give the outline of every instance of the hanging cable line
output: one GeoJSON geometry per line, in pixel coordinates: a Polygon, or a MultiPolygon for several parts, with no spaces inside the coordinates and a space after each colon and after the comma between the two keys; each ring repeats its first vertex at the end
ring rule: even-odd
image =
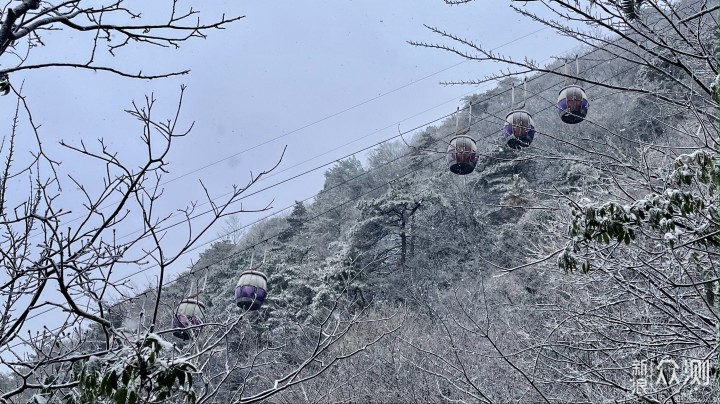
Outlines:
{"type": "MultiPolygon", "coordinates": [[[[312,122],[258,144],[242,150],[238,152],[218,160],[210,163],[174,178],[168,180],[161,184],[162,185],[170,183],[232,158],[236,157],[242,154],[293,134],[352,110],[418,83],[436,75],[452,69],[469,61],[470,60],[466,59],[457,63],[393,89],[380,94],[379,95],[365,100],[339,111],[323,117],[312,122]]],[[[527,34],[513,39],[494,48],[493,51],[497,50],[511,44],[547,29],[547,26],[527,34]]]]}
{"type": "MultiPolygon", "coordinates": [[[[378,190],[414,172],[410,171],[410,172],[397,177],[370,190],[355,198],[350,199],[338,205],[336,205],[306,220],[308,222],[359,199],[366,195],[378,190]]],[[[201,268],[194,268],[187,273],[182,275],[177,278],[162,285],[159,287],[164,287],[173,283],[181,279],[186,276],[194,275],[198,271],[205,269],[206,270],[211,266],[222,262],[237,256],[251,248],[253,248],[260,243],[257,243],[235,252],[229,256],[221,259],[213,263],[205,265],[201,268]]],[[[377,145],[396,138],[415,130],[426,126],[439,120],[444,119],[452,115],[453,114],[448,114],[405,132],[375,144],[377,145]]],[[[142,269],[115,282],[119,282],[146,271],[155,267],[155,265],[142,269]]],[[[470,104],[476,104],[480,102],[484,102],[506,93],[512,90],[505,90],[484,99],[470,104]]],[[[344,184],[368,173],[382,166],[369,170],[338,185],[339,186],[344,184]]],[[[400,159],[410,155],[413,153],[407,153],[383,164],[383,166],[390,164],[400,159]]],[[[28,316],[27,320],[31,319],[54,309],[52,308],[45,311],[37,313],[31,316],[28,316]]],[[[339,161],[347,157],[347,156],[325,164],[317,168],[312,170],[313,171],[339,161]]],[[[280,213],[289,208],[286,208],[280,211],[275,212],[259,220],[264,220],[267,218],[280,213]]],[[[629,72],[632,68],[615,74],[609,78],[613,78],[621,74],[629,72]]],[[[547,72],[535,76],[532,80],[551,73],[547,72]]],[[[117,305],[137,297],[122,299],[117,305]]],[[[263,240],[266,242],[271,239],[277,237],[279,233],[263,240]]],[[[602,49],[596,48],[584,55],[585,56],[602,49]]],[[[189,251],[194,250],[209,243],[204,243],[195,247],[189,251]]],[[[498,132],[494,131],[483,136],[485,138],[498,132]]],[[[608,62],[609,61],[603,61],[590,68],[592,69],[601,64],[608,62]]],[[[443,159],[438,159],[431,161],[431,164],[436,163],[443,159]]],[[[265,188],[264,190],[269,189],[280,184],[276,184],[265,188]]],[[[542,110],[543,111],[555,106],[554,104],[542,110]]],[[[23,344],[19,343],[10,347],[12,348],[23,344]]],[[[485,119],[481,119],[470,125],[473,125],[485,119]]],[[[435,142],[439,142],[442,138],[435,140],[435,142]]],[[[290,179],[283,181],[283,183],[291,180],[290,179]]],[[[313,197],[311,197],[304,200],[310,200],[313,197]]],[[[295,179],[301,175],[291,178],[295,179]]],[[[170,225],[174,226],[180,223],[170,225]]],[[[167,228],[160,230],[160,231],[168,229],[167,228]]],[[[535,94],[532,96],[540,96],[535,94]]],[[[360,151],[367,149],[366,147],[360,151]]],[[[259,222],[258,220],[252,224],[259,222]]],[[[140,295],[147,293],[146,291],[140,295]]],[[[356,153],[351,153],[349,156],[356,153]]]]}
{"type": "MultiPolygon", "coordinates": [[[[343,185],[348,182],[352,181],[357,178],[361,176],[365,175],[374,170],[383,167],[381,166],[367,171],[338,185],[343,185]]],[[[624,74],[632,70],[634,68],[631,68],[618,72],[611,76],[605,79],[608,80],[614,78],[622,74],[624,74]]],[[[386,164],[383,164],[383,166],[397,161],[410,155],[412,155],[409,153],[400,156],[387,162],[386,164]]],[[[539,111],[541,112],[545,111],[556,106],[552,101],[542,98],[546,101],[550,104],[552,104],[545,108],[539,111]]],[[[471,105],[486,101],[498,95],[495,95],[473,103],[468,106],[469,108],[471,105]]],[[[269,215],[264,217],[255,223],[266,219],[279,213],[279,212],[269,215]]],[[[556,86],[556,85],[562,83],[556,83],[540,91],[545,91],[556,86]]],[[[487,138],[487,137],[496,133],[494,130],[481,137],[487,138]]],[[[592,69],[606,62],[600,62],[589,69],[592,69]]],[[[454,114],[449,114],[444,116],[438,119],[444,119],[449,117],[454,114]]],[[[319,194],[316,194],[302,201],[306,201],[313,198],[319,194]]],[[[395,136],[393,138],[403,135],[409,132],[405,132],[395,136]]],[[[294,205],[290,205],[282,210],[283,211],[288,209],[294,205]]],[[[224,235],[221,237],[211,241],[212,242],[221,239],[224,235]]],[[[539,93],[531,95],[534,96],[540,97],[539,93]]],[[[438,142],[443,138],[441,137],[435,141],[438,142]]],[[[388,183],[381,185],[381,187],[390,184],[388,183]]],[[[410,130],[411,132],[419,128],[415,128],[410,130]]],[[[478,121],[470,124],[473,125],[477,123],[478,121]]],[[[242,228],[248,227],[251,225],[247,225],[242,228]]],[[[439,161],[438,159],[433,162],[439,161]]],[[[595,85],[589,87],[595,87],[595,85]]],[[[543,133],[542,131],[537,133],[543,133]]],[[[510,91],[506,90],[505,92],[510,91]]],[[[329,209],[333,210],[334,208],[329,209]]]]}
{"type": "MultiPolygon", "coordinates": [[[[310,173],[339,162],[344,159],[378,146],[381,144],[391,141],[454,115],[455,113],[444,115],[431,121],[428,121],[413,128],[370,145],[347,154],[344,156],[334,160],[312,168],[276,183],[238,198],[235,203],[280,185],[299,178],[310,173]]],[[[473,105],[482,104],[513,90],[508,89],[474,102],[473,105]]],[[[194,219],[209,213],[214,212],[210,209],[189,218],[194,219]]],[[[165,230],[187,222],[184,220],[170,225],[160,230],[165,230]]],[[[607,62],[601,61],[586,70],[592,69],[607,62]]],[[[140,231],[139,230],[120,237],[119,239],[125,238],[140,231]]],[[[555,87],[559,83],[555,83],[541,91],[548,90],[555,87]]],[[[215,200],[229,195],[231,193],[225,193],[215,198],[215,200]]],[[[200,207],[211,202],[207,201],[195,206],[200,207]]],[[[487,114],[501,119],[499,116],[492,113],[487,114]]],[[[488,136],[497,133],[491,131],[488,136]]],[[[173,217],[182,213],[177,213],[170,216],[173,217]]],[[[621,73],[618,73],[610,78],[614,78],[621,73]]],[[[532,96],[538,96],[537,94],[532,96]]]]}
{"type": "MultiPolygon", "coordinates": [[[[185,277],[194,275],[198,271],[206,270],[212,266],[238,256],[244,252],[260,244],[256,243],[200,268],[196,268],[163,284],[162,288],[181,280],[185,277]]],[[[356,197],[334,206],[304,221],[306,223],[348,204],[358,200],[364,196],[382,188],[401,178],[403,178],[413,172],[409,172],[380,185],[356,197]]],[[[364,172],[323,191],[326,192],[344,185],[383,167],[413,154],[412,151],[390,160],[377,167],[364,172]]],[[[386,141],[408,134],[418,129],[428,126],[433,123],[453,116],[455,112],[440,117],[394,136],[386,141]]],[[[287,207],[267,215],[241,228],[244,229],[285,211],[295,206],[289,204],[287,207]]],[[[157,267],[157,263],[127,275],[114,282],[120,282],[157,267]]],[[[225,234],[219,237],[198,245],[187,251],[193,251],[225,237],[225,234]]],[[[486,101],[512,90],[506,90],[500,93],[472,103],[477,104],[486,101]]],[[[54,309],[50,308],[28,317],[29,320],[54,309]]],[[[619,72],[608,78],[613,78],[630,71],[632,68],[619,72]]],[[[159,230],[163,231],[185,222],[179,222],[159,230]]],[[[548,90],[562,83],[554,83],[540,92],[548,90]]],[[[480,138],[486,138],[498,132],[491,131],[480,138]]],[[[554,107],[554,103],[547,100],[551,105],[540,111],[544,111],[554,107]]],[[[315,194],[300,202],[305,202],[319,195],[315,194]]],[[[276,238],[280,233],[266,238],[265,241],[276,238]]],[[[122,299],[118,304],[136,298],[136,297],[122,299]]],[[[441,142],[444,136],[440,136],[434,143],[441,142]]],[[[590,68],[592,69],[606,62],[600,62],[590,68]]],[[[441,161],[442,157],[431,162],[431,164],[441,161]]],[[[197,215],[192,219],[212,211],[208,211],[197,215]]],[[[484,119],[481,119],[470,124],[475,125],[484,119]]],[[[538,93],[530,95],[532,97],[539,97],[538,93]]],[[[328,164],[331,164],[341,160],[337,160],[328,164]]]]}
{"type": "MultiPolygon", "coordinates": [[[[451,116],[453,114],[447,114],[406,131],[392,137],[395,138],[414,131],[451,116]]],[[[383,187],[399,178],[399,177],[389,182],[382,184],[374,189],[355,198],[330,208],[327,213],[356,200],[367,194],[383,187]]],[[[158,264],[154,264],[114,281],[115,282],[122,282],[122,281],[156,267],[158,264]]],[[[244,228],[248,227],[261,221],[278,214],[279,214],[293,206],[291,205],[279,211],[274,212],[243,227],[244,228]]],[[[368,170],[357,176],[345,181],[325,190],[326,192],[339,187],[361,176],[366,175],[374,170],[368,170]]],[[[28,317],[27,320],[32,319],[56,309],[51,307],[41,312],[36,313],[28,317]]],[[[184,221],[170,225],[158,230],[158,232],[164,231],[186,222],[184,221]]],[[[378,168],[394,162],[403,157],[412,154],[408,153],[395,159],[394,159],[379,167],[378,168]]],[[[208,244],[210,242],[197,245],[191,249],[190,248],[187,252],[193,251],[208,244]]],[[[212,210],[205,211],[188,219],[191,220],[208,213],[212,212],[212,210]]],[[[173,283],[181,279],[181,277],[176,278],[162,285],[164,286],[173,283]]],[[[304,202],[316,196],[317,194],[303,200],[304,202]]],[[[323,167],[338,161],[338,160],[323,165],[323,167]]],[[[209,241],[212,242],[219,240],[219,238],[209,241]]],[[[315,216],[318,217],[322,215],[322,214],[315,216]]]]}
{"type": "MultiPolygon", "coordinates": [[[[408,172],[400,176],[396,177],[365,192],[355,197],[333,206],[307,219],[302,223],[307,223],[340,208],[358,200],[367,195],[379,190],[392,183],[408,176],[414,172],[408,172]]],[[[250,250],[277,237],[282,233],[278,232],[260,241],[233,253],[210,264],[203,266],[204,269],[208,269],[212,266],[223,262],[238,256],[242,253],[250,250]]],[[[165,287],[182,280],[187,277],[194,275],[202,269],[196,268],[187,273],[183,274],[172,280],[166,282],[160,287],[165,287]]],[[[157,266],[157,263],[151,266],[140,270],[114,281],[115,282],[121,282],[157,266]]],[[[25,320],[30,320],[56,309],[56,307],[52,307],[29,316],[25,320]]],[[[113,305],[122,304],[137,298],[149,292],[149,290],[135,296],[122,299],[113,305]]],[[[367,171],[343,183],[346,183],[369,173],[367,171]]],[[[8,345],[10,349],[25,344],[21,342],[13,345],[8,345]]],[[[256,223],[279,213],[277,212],[255,222],[256,223]]],[[[443,159],[441,158],[430,162],[435,163],[443,159]]],[[[200,247],[196,246],[193,250],[200,247]]],[[[57,327],[55,331],[60,330],[57,327]]],[[[392,163],[393,162],[389,162],[385,165],[392,163]]]]}
{"type": "MultiPolygon", "coordinates": [[[[436,122],[448,118],[456,113],[450,113],[452,114],[447,114],[433,120],[420,125],[378,143],[371,147],[375,146],[410,133],[414,131],[430,125],[436,122]]],[[[158,265],[152,265],[125,276],[114,282],[120,282],[134,276],[156,267],[158,265]]],[[[268,215],[254,222],[243,227],[243,229],[260,222],[263,220],[281,213],[286,210],[290,209],[293,205],[289,205],[283,209],[268,215]]],[[[511,88],[485,98],[474,102],[473,104],[477,104],[488,101],[494,98],[511,91],[511,88]]],[[[355,179],[374,171],[375,169],[371,169],[358,176],[354,177],[331,188],[333,189],[343,185],[355,179]]],[[[218,240],[225,236],[224,234],[223,236],[195,246],[195,247],[187,251],[188,252],[193,251],[218,240]]],[[[412,154],[413,153],[408,153],[391,160],[376,169],[399,160],[412,154]]],[[[159,231],[164,231],[183,223],[186,221],[181,221],[158,230],[159,231]]],[[[28,317],[28,319],[31,319],[48,312],[55,308],[49,308],[44,311],[28,317]]],[[[356,200],[365,195],[364,194],[359,197],[332,208],[328,209],[326,213],[355,200],[356,200]]],[[[307,171],[309,172],[326,166],[332,164],[341,160],[341,158],[332,162],[324,164],[314,169],[307,171]]],[[[212,212],[212,210],[209,210],[191,217],[190,220],[194,219],[202,215],[212,212]]],[[[253,195],[281,184],[279,183],[255,192],[250,195],[253,195]]],[[[633,69],[628,69],[615,74],[608,79],[616,77],[621,74],[626,73],[633,69]]],[[[182,279],[179,277],[164,284],[163,287],[182,279]]],[[[553,83],[552,85],[539,92],[548,90],[562,83],[553,83]]],[[[492,131],[479,138],[486,138],[498,132],[492,131]]],[[[590,70],[602,64],[606,63],[606,61],[602,61],[591,67],[590,70]]],[[[389,184],[389,182],[379,186],[379,187],[368,192],[371,192],[381,188],[389,184]]],[[[301,176],[306,173],[301,173],[294,177],[283,182],[286,182],[301,176]]],[[[311,196],[302,201],[310,200],[318,195],[318,194],[311,196]]],[[[241,250],[232,256],[238,255],[246,250],[241,250]]],[[[442,136],[433,143],[440,142],[443,138],[442,136]]],[[[554,104],[543,109],[543,111],[553,107],[554,104]]],[[[481,119],[471,124],[472,126],[483,120],[481,119]]],[[[188,276],[195,272],[193,271],[183,276],[188,276]]],[[[532,94],[531,97],[540,96],[537,94],[532,94]]],[[[438,159],[432,162],[435,163],[443,159],[438,159]]],[[[349,156],[356,154],[360,151],[348,155],[349,156]]],[[[499,116],[490,113],[488,114],[493,115],[499,118],[499,116]]],[[[223,261],[226,259],[216,262],[218,263],[223,261]]],[[[323,214],[321,214],[316,216],[317,217],[323,214]]],[[[249,197],[249,195],[243,197],[249,197]]]]}
{"type": "MultiPolygon", "coordinates": [[[[340,115],[377,100],[418,83],[436,75],[452,69],[470,60],[466,59],[457,63],[430,74],[414,80],[406,84],[360,102],[337,112],[327,115],[312,122],[258,144],[254,145],[218,160],[209,163],[173,178],[159,184],[159,186],[165,185],[223,162],[288,136],[340,115]]],[[[511,44],[547,29],[547,27],[543,27],[539,29],[499,45],[492,50],[496,50],[511,44]]],[[[448,102],[443,103],[407,118],[408,119],[412,118],[436,108],[448,102]]],[[[83,220],[84,216],[80,216],[67,221],[66,224],[72,223],[79,220],[83,220]]],[[[362,137],[360,139],[371,135],[387,128],[394,127],[396,122],[384,128],[362,137]]],[[[99,210],[107,209],[115,204],[114,202],[99,208],[99,210]]],[[[349,142],[339,147],[343,147],[354,142],[349,142]]],[[[472,93],[472,91],[462,95],[461,97],[472,93]]],[[[579,45],[572,49],[581,47],[583,45],[579,45]]]]}

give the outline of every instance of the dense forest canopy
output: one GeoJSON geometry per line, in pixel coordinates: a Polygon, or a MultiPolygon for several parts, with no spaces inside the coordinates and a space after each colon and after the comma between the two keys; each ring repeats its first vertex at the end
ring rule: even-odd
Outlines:
{"type": "MultiPolygon", "coordinates": [[[[386,141],[371,151],[367,161],[347,157],[325,172],[324,188],[310,200],[296,202],[292,210],[243,230],[230,205],[257,177],[217,208],[215,218],[226,223],[225,240],[214,243],[180,278],[108,304],[102,295],[85,294],[98,311],[74,307],[67,326],[35,338],[28,359],[10,358],[20,318],[12,314],[3,319],[3,364],[11,370],[0,379],[0,399],[10,402],[300,402],[706,402],[718,402],[717,344],[720,283],[718,279],[718,110],[720,78],[717,59],[718,5],[708,1],[565,1],[512,3],[522,17],[537,20],[581,42],[583,49],[541,67],[532,61],[495,54],[472,41],[434,27],[439,43],[412,43],[480,62],[493,61],[508,67],[492,77],[467,80],[468,84],[496,80],[493,89],[467,97],[457,114],[414,133],[386,141]],[[479,159],[473,172],[462,176],[449,172],[445,153],[452,135],[465,128],[477,144],[479,159]],[[238,308],[232,291],[242,270],[261,271],[267,279],[267,299],[257,311],[238,308]],[[533,117],[536,134],[529,147],[510,148],[500,134],[507,114],[519,105],[533,117]],[[589,102],[587,117],[575,125],[561,122],[556,102],[563,86],[575,83],[583,88],[589,102]],[[170,326],[182,301],[190,297],[204,304],[201,323],[170,326]],[[556,19],[539,18],[538,7],[551,8],[556,19]],[[177,339],[172,332],[186,326],[190,339],[177,339]]],[[[98,245],[74,261],[21,255],[11,240],[2,246],[6,262],[27,295],[16,298],[17,305],[31,300],[38,278],[28,277],[23,268],[48,267],[46,276],[62,283],[62,275],[77,270],[80,281],[67,285],[68,300],[98,285],[97,274],[123,261],[122,254],[133,245],[98,245]]],[[[143,174],[130,173],[113,188],[134,198],[148,219],[146,236],[158,239],[148,204],[161,192],[126,185],[134,178],[146,180],[157,168],[152,157],[143,174]]],[[[169,147],[173,126],[154,123],[146,106],[132,112],[140,121],[164,134],[169,147]]],[[[173,264],[173,257],[163,257],[159,240],[156,249],[136,260],[157,257],[160,267],[173,264]]],[[[15,234],[14,213],[3,205],[5,233],[15,234]]],[[[98,243],[91,237],[59,241],[59,245],[98,243]]],[[[478,1],[447,1],[465,7],[485,6],[478,1]]],[[[104,157],[109,167],[123,168],[117,161],[104,157]]],[[[35,204],[40,211],[50,203],[41,198],[35,204]]],[[[49,233],[54,221],[39,225],[49,233]]]]}

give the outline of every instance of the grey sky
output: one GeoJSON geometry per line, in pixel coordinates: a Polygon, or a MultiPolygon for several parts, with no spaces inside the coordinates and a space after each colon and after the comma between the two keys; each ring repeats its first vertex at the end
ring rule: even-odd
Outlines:
{"type": "MultiPolygon", "coordinates": [[[[190,68],[190,75],[155,81],[138,81],[100,73],[62,69],[23,72],[11,78],[16,86],[22,82],[46,146],[57,151],[57,140],[90,144],[101,136],[122,155],[132,159],[141,147],[138,125],[121,110],[152,92],[158,100],[158,117],[170,117],[182,83],[188,85],[182,118],[185,123],[196,122],[192,135],[175,143],[162,207],[168,212],[205,197],[197,181],[202,180],[215,196],[228,192],[232,183],[245,184],[249,171],[257,172],[272,165],[286,144],[288,149],[279,171],[364,136],[357,142],[271,178],[262,187],[397,134],[397,123],[405,130],[454,111],[463,96],[488,89],[463,86],[441,86],[437,82],[477,78],[498,71],[498,65],[469,62],[441,71],[462,61],[458,56],[437,50],[417,48],[405,43],[409,40],[433,42],[441,39],[429,32],[422,24],[435,26],[493,49],[519,38],[524,38],[497,50],[509,56],[548,62],[546,58],[569,51],[575,43],[546,29],[536,33],[543,26],[521,18],[510,9],[506,1],[480,1],[464,6],[447,6],[442,0],[204,1],[198,7],[206,20],[223,13],[247,17],[225,30],[212,32],[206,40],[195,40],[174,51],[148,47],[122,48],[115,57],[101,56],[112,64],[129,70],[155,73],[190,68]],[[242,151],[429,75],[434,75],[407,87],[248,152],[236,155],[242,151]]],[[[247,208],[258,207],[274,199],[273,207],[282,208],[317,193],[322,187],[322,170],[245,201],[247,208]]],[[[76,34],[54,38],[47,33],[45,55],[56,57],[89,54],[91,34],[76,34]]],[[[101,176],[64,153],[63,171],[93,183],[101,176]]],[[[6,123],[15,97],[0,98],[6,123]]],[[[77,194],[66,188],[62,203],[69,207],[77,202],[77,194]]],[[[175,270],[183,271],[202,249],[189,255],[175,270]]],[[[136,280],[140,285],[154,278],[154,271],[148,271],[136,280]]],[[[172,231],[167,238],[169,245],[183,236],[172,231]]],[[[246,224],[258,216],[249,215],[240,219],[246,224]]],[[[216,237],[219,226],[205,240],[216,237]]]]}

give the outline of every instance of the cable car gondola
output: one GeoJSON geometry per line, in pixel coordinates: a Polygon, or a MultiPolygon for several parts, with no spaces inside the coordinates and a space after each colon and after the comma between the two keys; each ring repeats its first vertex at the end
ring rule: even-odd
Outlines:
{"type": "MultiPolygon", "coordinates": [[[[558,112],[561,119],[564,123],[571,124],[576,124],[582,122],[587,115],[589,106],[589,101],[585,92],[581,86],[577,85],[577,78],[574,83],[569,85],[564,85],[559,94],[557,104],[558,112]]],[[[579,76],[579,64],[576,56],[576,76],[579,76]]],[[[567,62],[565,65],[566,80],[567,78],[567,62]]]]}
{"type": "Polygon", "coordinates": [[[252,255],[251,258],[250,269],[243,271],[238,280],[235,290],[235,299],[237,306],[245,310],[258,310],[263,304],[267,295],[267,276],[258,269],[264,264],[267,251],[267,247],[265,247],[265,252],[262,263],[257,268],[252,268],[252,255]]]}
{"type": "Polygon", "coordinates": [[[529,146],[533,140],[536,133],[534,123],[531,116],[527,111],[521,109],[519,110],[514,110],[506,116],[506,122],[503,131],[503,135],[509,147],[516,149],[529,146]]]}
{"type": "MultiPolygon", "coordinates": [[[[526,85],[524,81],[525,90],[523,103],[518,108],[513,110],[506,116],[505,123],[502,131],[503,137],[509,147],[515,149],[519,149],[530,146],[536,133],[534,122],[530,114],[524,110],[526,94],[526,85]]],[[[511,103],[514,109],[514,84],[513,86],[512,93],[512,99],[511,103]]]]}
{"type": "Polygon", "coordinates": [[[172,320],[172,328],[178,329],[173,332],[173,336],[186,341],[191,339],[189,327],[196,326],[203,324],[204,313],[205,305],[192,296],[182,300],[178,306],[172,320]]]}
{"type": "Polygon", "coordinates": [[[458,131],[459,123],[459,110],[456,114],[456,133],[450,141],[447,151],[447,160],[448,166],[451,172],[460,175],[465,175],[473,172],[477,164],[479,157],[475,140],[471,136],[467,135],[470,129],[472,114],[472,104],[470,104],[469,119],[468,128],[462,131],[458,131]]]}

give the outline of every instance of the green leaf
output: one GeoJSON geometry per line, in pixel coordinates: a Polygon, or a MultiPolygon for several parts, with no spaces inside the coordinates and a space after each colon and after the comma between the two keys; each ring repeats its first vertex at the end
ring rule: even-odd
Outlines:
{"type": "Polygon", "coordinates": [[[621,242],[625,236],[626,234],[626,233],[622,227],[623,226],[618,226],[621,228],[615,229],[615,231],[617,236],[616,238],[618,242],[621,242]]]}
{"type": "Polygon", "coordinates": [[[91,390],[95,390],[97,386],[97,379],[94,375],[87,377],[86,386],[91,390]]]}
{"type": "Polygon", "coordinates": [[[127,395],[127,388],[125,387],[120,387],[115,394],[115,402],[121,404],[126,404],[127,400],[126,401],[127,395]]]}
{"type": "Polygon", "coordinates": [[[603,232],[605,233],[602,233],[602,240],[604,244],[609,244],[610,242],[610,238],[608,234],[608,233],[603,232]]]}
{"type": "Polygon", "coordinates": [[[105,392],[108,384],[108,375],[106,375],[102,380],[100,386],[100,390],[101,392],[105,392]]]}
{"type": "Polygon", "coordinates": [[[110,386],[112,389],[116,389],[117,387],[118,376],[116,372],[115,373],[114,371],[110,373],[109,378],[110,386]]]}

